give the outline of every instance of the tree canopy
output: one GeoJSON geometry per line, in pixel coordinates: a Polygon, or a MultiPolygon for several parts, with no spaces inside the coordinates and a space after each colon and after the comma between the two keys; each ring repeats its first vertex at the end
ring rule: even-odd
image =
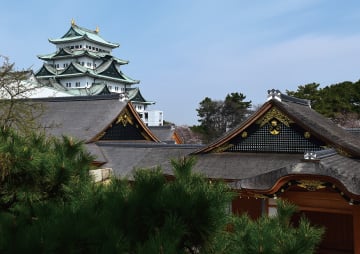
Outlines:
{"type": "Polygon", "coordinates": [[[235,92],[227,95],[224,100],[213,100],[208,97],[201,101],[197,110],[199,118],[200,125],[192,127],[193,131],[194,131],[202,134],[204,143],[208,143],[223,134],[228,130],[233,128],[244,120],[247,116],[249,112],[251,105],[251,101],[245,101],[246,97],[241,93],[235,92]]]}
{"type": "Polygon", "coordinates": [[[8,58],[0,55],[0,57],[3,61],[0,67],[0,126],[3,128],[15,128],[19,131],[25,132],[31,130],[35,130],[38,126],[36,120],[43,112],[42,104],[35,104],[30,101],[25,99],[38,87],[31,85],[27,82],[28,76],[32,74],[32,70],[26,70],[16,71],[14,68],[14,63],[11,63],[8,58]]]}
{"type": "Polygon", "coordinates": [[[332,119],[337,123],[346,127],[358,127],[360,126],[357,122],[360,118],[360,80],[355,83],[347,81],[320,88],[320,84],[312,83],[304,85],[300,85],[296,91],[286,91],[288,95],[311,100],[312,108],[323,115],[332,119]]]}

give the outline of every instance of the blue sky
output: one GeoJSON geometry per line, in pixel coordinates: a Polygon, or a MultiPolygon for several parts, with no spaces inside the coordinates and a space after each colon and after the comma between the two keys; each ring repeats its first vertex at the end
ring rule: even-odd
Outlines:
{"type": "Polygon", "coordinates": [[[181,125],[190,125],[199,124],[196,109],[201,101],[206,97],[216,100],[224,99],[226,95],[232,92],[241,92],[256,106],[266,101],[267,89],[296,90],[298,86],[313,82],[320,83],[321,87],[345,81],[356,81],[360,79],[359,57],[360,53],[360,1],[354,0],[261,0],[256,1],[228,0],[198,0],[148,1],[119,0],[85,1],[81,0],[41,1],[15,0],[2,2],[0,12],[0,54],[9,57],[11,62],[15,62],[16,69],[33,68],[36,72],[43,63],[36,56],[56,51],[54,46],[47,39],[60,37],[69,29],[72,18],[80,26],[92,29],[99,27],[101,36],[108,41],[122,45],[113,51],[114,56],[131,61],[128,65],[123,66],[122,71],[130,77],[141,81],[139,86],[144,97],[148,100],[156,101],[156,105],[150,108],[163,110],[165,120],[181,125]]]}

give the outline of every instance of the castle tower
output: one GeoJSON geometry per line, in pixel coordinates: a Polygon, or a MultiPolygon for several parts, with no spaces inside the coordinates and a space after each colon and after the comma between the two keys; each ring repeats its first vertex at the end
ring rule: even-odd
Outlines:
{"type": "MultiPolygon", "coordinates": [[[[48,40],[56,46],[56,52],[44,55],[39,55],[38,58],[44,61],[43,66],[35,74],[38,81],[43,85],[60,90],[75,96],[88,95],[97,95],[115,93],[119,94],[120,99],[125,100],[130,100],[144,121],[148,121],[145,117],[149,114],[147,110],[148,105],[155,104],[151,101],[146,101],[140,92],[139,88],[134,86],[140,82],[129,77],[121,71],[121,66],[129,63],[128,61],[112,56],[112,50],[119,47],[119,44],[110,42],[104,39],[100,36],[98,27],[94,30],[90,30],[76,25],[72,19],[70,28],[62,37],[48,40]]],[[[162,126],[162,111],[161,114],[161,119],[157,119],[153,122],[159,122],[162,126]]]]}

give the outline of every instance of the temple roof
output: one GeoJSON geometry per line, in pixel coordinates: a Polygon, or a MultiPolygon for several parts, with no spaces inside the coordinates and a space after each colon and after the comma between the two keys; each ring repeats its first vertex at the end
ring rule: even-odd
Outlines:
{"type": "Polygon", "coordinates": [[[133,176],[134,171],[138,169],[147,169],[156,168],[159,166],[169,165],[171,169],[170,160],[182,158],[200,147],[199,145],[191,145],[156,143],[137,143],[133,142],[125,143],[126,142],[119,143],[115,143],[99,141],[95,144],[100,148],[104,155],[109,160],[102,166],[112,168],[116,177],[126,177],[131,180],[133,176]]]}
{"type": "Polygon", "coordinates": [[[63,135],[67,135],[86,142],[93,142],[101,139],[108,131],[112,132],[112,128],[119,126],[116,133],[111,135],[111,140],[121,141],[122,137],[119,136],[121,131],[127,131],[126,128],[133,128],[129,131],[136,132],[136,141],[142,140],[148,142],[159,142],[158,138],[153,135],[140,118],[130,102],[123,102],[119,100],[119,94],[114,95],[79,96],[38,99],[31,99],[35,103],[43,104],[44,111],[39,120],[41,126],[45,127],[47,134],[59,137],[63,135]]]}
{"type": "Polygon", "coordinates": [[[100,36],[97,30],[94,30],[94,31],[78,26],[74,23],[72,23],[70,28],[69,29],[61,38],[53,39],[49,39],[50,42],[55,44],[59,44],[69,42],[84,40],[86,40],[99,44],[109,47],[114,48],[119,47],[119,44],[106,41],[100,36]]]}
{"type": "Polygon", "coordinates": [[[150,126],[149,129],[163,142],[170,144],[174,144],[175,142],[174,136],[175,132],[175,127],[171,125],[165,125],[163,126],[150,126]]]}
{"type": "MultiPolygon", "coordinates": [[[[211,179],[221,179],[231,182],[231,186],[236,189],[242,189],[259,193],[270,193],[276,191],[275,186],[284,179],[322,179],[324,185],[328,183],[349,199],[355,197],[360,203],[360,141],[357,136],[342,128],[312,109],[308,101],[290,97],[279,94],[279,96],[270,97],[259,109],[246,120],[238,126],[210,144],[193,152],[188,156],[195,156],[197,161],[195,171],[202,174],[211,179]],[[283,150],[284,146],[290,150],[283,150]]],[[[167,173],[171,175],[171,167],[165,162],[164,167],[167,173]]]]}
{"type": "Polygon", "coordinates": [[[218,149],[224,148],[224,146],[229,145],[234,139],[241,139],[242,133],[250,127],[254,125],[268,114],[268,116],[272,112],[273,117],[288,118],[287,120],[297,124],[299,128],[308,133],[327,147],[335,148],[341,153],[346,154],[351,157],[360,158],[360,140],[353,134],[338,126],[333,122],[311,108],[306,101],[295,98],[293,99],[289,96],[283,96],[281,100],[274,98],[269,99],[266,103],[246,120],[238,126],[210,144],[205,148],[196,152],[196,154],[207,153],[215,151],[218,149]]]}

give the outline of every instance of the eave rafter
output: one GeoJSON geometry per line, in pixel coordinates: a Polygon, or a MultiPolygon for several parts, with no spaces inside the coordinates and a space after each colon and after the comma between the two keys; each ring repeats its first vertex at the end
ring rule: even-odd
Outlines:
{"type": "Polygon", "coordinates": [[[318,192],[316,191],[325,192],[332,192],[336,193],[340,196],[347,202],[351,205],[360,205],[360,195],[357,195],[347,190],[345,186],[338,180],[332,177],[320,175],[315,176],[313,175],[296,175],[287,175],[278,179],[276,183],[270,188],[265,190],[261,190],[242,188],[240,187],[239,182],[230,184],[233,186],[238,186],[234,188],[244,197],[261,198],[265,199],[270,198],[276,199],[279,198],[287,192],[293,189],[297,189],[302,191],[313,192],[318,192]]]}

